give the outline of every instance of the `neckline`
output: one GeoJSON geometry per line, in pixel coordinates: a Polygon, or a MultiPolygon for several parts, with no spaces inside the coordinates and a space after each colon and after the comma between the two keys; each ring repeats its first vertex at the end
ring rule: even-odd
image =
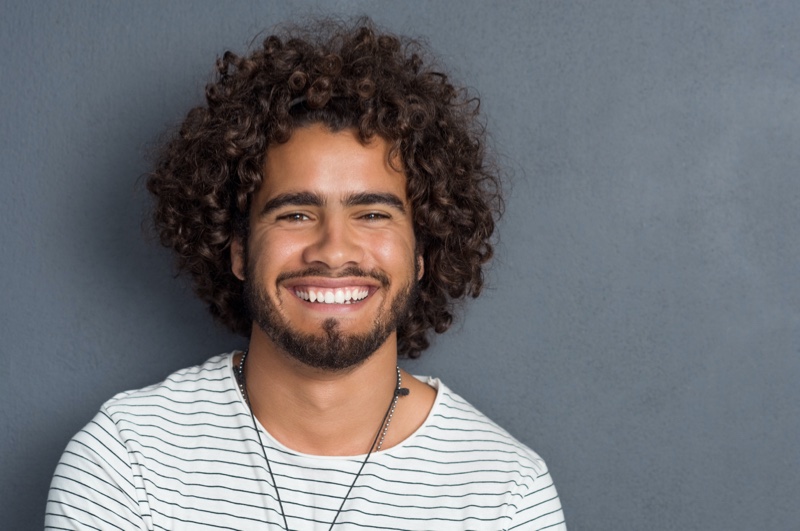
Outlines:
{"type": "MultiPolygon", "coordinates": [[[[401,449],[418,436],[429,425],[436,411],[440,408],[440,404],[443,399],[443,384],[439,379],[428,376],[411,375],[416,379],[434,388],[436,392],[434,403],[423,423],[403,441],[389,448],[372,453],[373,457],[389,454],[396,449],[401,449]]],[[[272,436],[270,432],[254,416],[257,427],[266,438],[271,446],[282,453],[286,453],[300,457],[321,460],[345,460],[364,459],[366,452],[359,454],[329,456],[303,453],[286,446],[272,436]]],[[[228,354],[225,361],[229,386],[236,392],[238,407],[249,417],[249,408],[240,390],[236,380],[234,363],[233,362],[234,356],[240,351],[233,351],[228,354]]]]}

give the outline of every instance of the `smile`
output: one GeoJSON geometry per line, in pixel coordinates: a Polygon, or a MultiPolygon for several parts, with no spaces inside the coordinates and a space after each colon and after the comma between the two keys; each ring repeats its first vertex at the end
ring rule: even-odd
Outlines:
{"type": "Polygon", "coordinates": [[[307,288],[295,288],[294,292],[296,296],[303,300],[314,303],[329,304],[353,304],[364,300],[369,294],[369,288],[365,287],[349,287],[332,289],[330,288],[307,288]]]}

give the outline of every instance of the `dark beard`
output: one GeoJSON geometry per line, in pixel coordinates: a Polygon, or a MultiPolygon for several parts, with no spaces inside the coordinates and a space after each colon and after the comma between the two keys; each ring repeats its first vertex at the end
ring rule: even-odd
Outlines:
{"type": "MultiPolygon", "coordinates": [[[[304,333],[294,329],[284,321],[279,312],[261,285],[255,280],[257,276],[248,263],[247,276],[244,283],[244,298],[252,318],[273,342],[293,358],[311,367],[328,370],[340,370],[356,366],[366,360],[380,347],[385,343],[390,334],[406,321],[418,296],[418,287],[416,281],[411,282],[400,290],[391,302],[388,312],[382,312],[376,318],[374,328],[363,334],[344,334],[341,330],[339,321],[335,318],[324,319],[321,334],[304,333]]],[[[340,276],[359,276],[380,279],[383,289],[388,288],[389,282],[385,275],[366,272],[355,267],[342,272],[340,276]]],[[[302,272],[279,276],[275,284],[287,279],[321,274],[320,270],[308,270],[302,272]]],[[[417,267],[415,267],[414,280],[417,277],[417,267]]]]}

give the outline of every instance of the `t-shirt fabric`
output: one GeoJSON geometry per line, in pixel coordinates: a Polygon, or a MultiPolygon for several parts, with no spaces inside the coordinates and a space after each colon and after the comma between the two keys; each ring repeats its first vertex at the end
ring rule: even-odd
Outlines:
{"type": "MultiPolygon", "coordinates": [[[[205,364],[176,372],[159,384],[119,394],[104,404],[97,415],[69,443],[55,471],[48,498],[45,529],[130,529],[157,530],[284,529],[280,508],[264,456],[266,450],[291,531],[327,530],[366,456],[318,456],[299,453],[277,442],[259,423],[263,451],[248,408],[235,382],[232,353],[212,357],[205,364]]],[[[434,405],[424,424],[401,444],[372,454],[354,485],[336,521],[335,530],[566,530],[558,495],[543,460],[435,378],[419,378],[438,390],[434,405]]]]}

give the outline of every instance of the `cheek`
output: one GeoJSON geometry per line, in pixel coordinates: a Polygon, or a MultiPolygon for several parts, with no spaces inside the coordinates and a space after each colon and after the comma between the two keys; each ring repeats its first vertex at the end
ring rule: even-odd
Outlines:
{"type": "Polygon", "coordinates": [[[413,267],[415,258],[415,243],[413,238],[403,234],[392,234],[390,238],[385,235],[375,235],[367,240],[368,242],[369,253],[380,266],[383,269],[396,271],[401,268],[413,267]]]}
{"type": "Polygon", "coordinates": [[[286,268],[297,267],[305,244],[297,238],[290,238],[283,234],[267,231],[263,231],[259,233],[251,235],[247,258],[250,266],[262,277],[273,277],[286,268]]]}

